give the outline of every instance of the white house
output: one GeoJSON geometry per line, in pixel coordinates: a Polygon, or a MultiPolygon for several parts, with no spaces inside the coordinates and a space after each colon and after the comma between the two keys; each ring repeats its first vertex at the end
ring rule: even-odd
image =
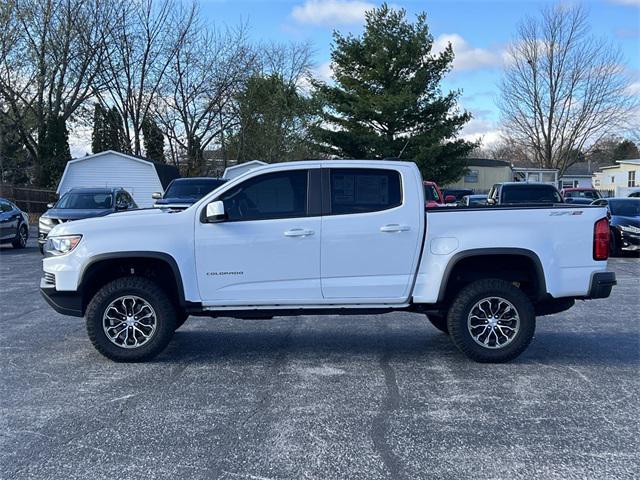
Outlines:
{"type": "Polygon", "coordinates": [[[594,187],[609,194],[626,197],[633,192],[640,191],[640,159],[630,159],[628,160],[619,160],[613,165],[603,167],[597,172],[593,173],[593,181],[594,187]]]}
{"type": "Polygon", "coordinates": [[[559,188],[592,188],[592,182],[593,170],[590,162],[579,162],[568,167],[565,171],[559,182],[559,188]]]}
{"type": "Polygon", "coordinates": [[[179,171],[173,166],[164,164],[134,156],[110,150],[68,161],[56,191],[60,196],[73,188],[106,187],[123,187],[130,193],[140,208],[153,207],[152,192],[163,192],[171,180],[179,177],[179,171]]]}
{"type": "Polygon", "coordinates": [[[223,178],[229,180],[237,177],[249,171],[258,167],[266,165],[266,163],[258,160],[254,160],[231,166],[226,168],[222,177],[223,178]]]}

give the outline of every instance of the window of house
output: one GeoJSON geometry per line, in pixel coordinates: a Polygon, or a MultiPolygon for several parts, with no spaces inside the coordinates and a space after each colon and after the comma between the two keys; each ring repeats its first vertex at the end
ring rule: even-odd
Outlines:
{"type": "Polygon", "coordinates": [[[628,187],[635,187],[636,185],[636,171],[629,171],[628,174],[628,187]]]}
{"type": "Polygon", "coordinates": [[[464,177],[464,182],[467,183],[478,183],[479,174],[478,170],[469,169],[471,170],[468,170],[464,177]]]}
{"type": "Polygon", "coordinates": [[[331,191],[331,214],[352,214],[379,211],[389,209],[401,205],[402,201],[400,178],[400,173],[394,170],[376,169],[346,169],[331,169],[330,177],[331,191]]]}

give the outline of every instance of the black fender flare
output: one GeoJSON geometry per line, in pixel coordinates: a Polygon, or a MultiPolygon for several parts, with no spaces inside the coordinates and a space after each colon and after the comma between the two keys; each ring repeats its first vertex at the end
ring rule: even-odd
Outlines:
{"type": "Polygon", "coordinates": [[[496,248],[483,248],[464,250],[453,255],[450,259],[444,271],[438,294],[438,303],[443,302],[450,275],[454,268],[461,260],[472,257],[476,257],[502,255],[523,256],[529,258],[533,263],[536,273],[536,277],[538,290],[537,295],[537,299],[543,298],[547,293],[543,266],[538,255],[530,250],[521,248],[501,247],[496,248]]]}

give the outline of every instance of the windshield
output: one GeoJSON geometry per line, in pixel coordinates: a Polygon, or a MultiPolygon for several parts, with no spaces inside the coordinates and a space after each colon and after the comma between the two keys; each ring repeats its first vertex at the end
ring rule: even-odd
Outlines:
{"type": "Polygon", "coordinates": [[[62,209],[109,209],[112,207],[113,199],[111,192],[88,192],[84,193],[78,192],[68,192],[56,203],[55,208],[62,209]]]}
{"type": "Polygon", "coordinates": [[[213,180],[200,180],[176,181],[171,184],[165,193],[164,198],[188,198],[199,199],[224,183],[224,180],[211,179],[213,180]]]}
{"type": "Polygon", "coordinates": [[[627,200],[609,200],[609,207],[612,215],[620,216],[635,217],[640,216],[640,200],[634,199],[629,199],[627,200]]]}
{"type": "Polygon", "coordinates": [[[565,198],[583,198],[595,200],[601,198],[597,191],[591,190],[574,190],[572,191],[567,191],[563,194],[565,198]]]}
{"type": "Polygon", "coordinates": [[[520,185],[515,185],[507,187],[503,187],[502,194],[503,195],[502,202],[505,203],[562,203],[562,200],[559,194],[554,187],[545,185],[529,185],[524,184],[520,185]]]}
{"type": "Polygon", "coordinates": [[[440,203],[441,201],[437,191],[434,185],[426,185],[424,186],[425,194],[425,198],[427,202],[433,201],[434,202],[440,203]]]}

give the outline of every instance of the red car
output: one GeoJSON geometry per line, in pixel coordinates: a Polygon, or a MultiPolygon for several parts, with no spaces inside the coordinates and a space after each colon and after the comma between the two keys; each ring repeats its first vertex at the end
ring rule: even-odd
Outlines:
{"type": "Polygon", "coordinates": [[[452,195],[447,195],[444,199],[440,189],[438,185],[434,182],[428,181],[424,181],[425,201],[425,208],[441,207],[447,204],[455,202],[456,198],[452,195]]]}

